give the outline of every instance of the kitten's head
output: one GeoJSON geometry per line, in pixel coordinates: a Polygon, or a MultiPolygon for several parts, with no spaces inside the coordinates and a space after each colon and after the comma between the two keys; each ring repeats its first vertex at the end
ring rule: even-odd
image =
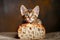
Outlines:
{"type": "Polygon", "coordinates": [[[21,5],[20,9],[22,17],[23,15],[26,21],[31,23],[32,22],[36,20],[39,14],[39,6],[37,6],[33,9],[31,10],[27,9],[24,5],[21,5]],[[31,11],[31,12],[30,13],[30,11],[31,11]]]}

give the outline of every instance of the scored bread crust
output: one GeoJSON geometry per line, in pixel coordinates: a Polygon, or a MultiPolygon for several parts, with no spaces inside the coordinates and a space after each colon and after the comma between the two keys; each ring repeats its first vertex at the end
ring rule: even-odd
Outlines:
{"type": "Polygon", "coordinates": [[[27,23],[20,25],[18,29],[18,37],[21,39],[41,39],[45,38],[45,29],[42,24],[38,24],[34,23],[33,24],[27,23]]]}

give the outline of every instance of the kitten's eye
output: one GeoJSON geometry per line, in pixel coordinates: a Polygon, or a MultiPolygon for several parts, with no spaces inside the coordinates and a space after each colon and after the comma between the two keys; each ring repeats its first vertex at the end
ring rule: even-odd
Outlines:
{"type": "Polygon", "coordinates": [[[25,16],[28,16],[28,14],[25,14],[25,16]]]}
{"type": "Polygon", "coordinates": [[[25,17],[28,17],[28,14],[25,14],[25,17]]]}
{"type": "Polygon", "coordinates": [[[34,18],[35,18],[35,16],[31,16],[34,18]]]}

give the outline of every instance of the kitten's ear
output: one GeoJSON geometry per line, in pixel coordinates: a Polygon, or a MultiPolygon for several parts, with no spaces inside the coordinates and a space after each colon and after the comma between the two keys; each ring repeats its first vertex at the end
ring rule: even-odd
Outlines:
{"type": "Polygon", "coordinates": [[[25,13],[23,12],[27,11],[27,9],[24,5],[21,5],[20,9],[22,17],[25,13]]]}
{"type": "Polygon", "coordinates": [[[33,10],[34,14],[38,17],[39,13],[39,6],[36,6],[33,10]]]}

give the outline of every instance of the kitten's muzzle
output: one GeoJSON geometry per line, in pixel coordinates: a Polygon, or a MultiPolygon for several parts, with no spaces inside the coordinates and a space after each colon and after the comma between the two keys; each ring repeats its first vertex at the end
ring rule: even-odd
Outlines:
{"type": "Polygon", "coordinates": [[[34,21],[34,19],[30,18],[25,19],[28,21],[26,22],[30,22],[30,23],[34,21]]]}

